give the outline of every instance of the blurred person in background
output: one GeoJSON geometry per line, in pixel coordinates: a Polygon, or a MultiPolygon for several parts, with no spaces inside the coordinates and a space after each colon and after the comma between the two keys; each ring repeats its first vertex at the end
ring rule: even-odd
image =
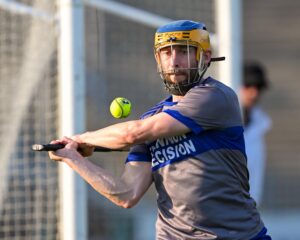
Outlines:
{"type": "Polygon", "coordinates": [[[262,64],[258,62],[249,61],[244,63],[243,72],[243,82],[240,91],[240,100],[242,108],[244,120],[244,127],[245,131],[244,133],[249,174],[250,194],[254,199],[259,207],[261,203],[264,183],[264,177],[266,161],[266,151],[265,136],[271,127],[271,121],[268,115],[259,105],[262,94],[268,89],[269,85],[265,70],[262,64]]]}
{"type": "Polygon", "coordinates": [[[237,96],[232,89],[211,77],[204,77],[205,72],[213,61],[221,60],[221,58],[212,58],[209,34],[204,24],[187,20],[180,20],[162,26],[156,31],[154,49],[158,70],[166,88],[170,95],[151,108],[139,120],[127,121],[104,128],[51,142],[64,144],[65,148],[49,154],[51,159],[64,162],[88,182],[97,191],[119,206],[126,208],[134,207],[150,186],[154,182],[158,195],[157,201],[158,211],[156,226],[156,240],[173,240],[177,239],[192,240],[226,239],[235,240],[270,240],[266,229],[249,191],[248,174],[244,142],[242,117],[237,96]],[[131,148],[126,161],[124,172],[120,178],[115,177],[106,170],[83,157],[91,154],[94,146],[100,146],[115,149],[131,148]]]}

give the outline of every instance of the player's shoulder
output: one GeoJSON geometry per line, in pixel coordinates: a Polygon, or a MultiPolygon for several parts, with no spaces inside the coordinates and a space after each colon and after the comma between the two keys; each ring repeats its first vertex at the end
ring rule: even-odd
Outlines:
{"type": "Polygon", "coordinates": [[[237,98],[236,93],[229,87],[223,83],[211,77],[208,77],[202,81],[191,89],[190,90],[188,93],[188,94],[195,95],[200,94],[198,95],[208,94],[216,97],[223,98],[230,98],[232,97],[237,98]]]}
{"type": "Polygon", "coordinates": [[[190,90],[185,96],[186,100],[185,101],[190,103],[191,104],[199,104],[219,106],[221,108],[228,108],[228,106],[236,108],[239,106],[238,99],[237,95],[236,94],[232,89],[221,82],[217,80],[210,77],[208,77],[201,82],[190,90]]]}
{"type": "Polygon", "coordinates": [[[197,85],[194,88],[194,90],[201,89],[208,89],[220,91],[226,93],[228,93],[235,94],[233,90],[233,89],[221,82],[211,77],[208,77],[202,81],[197,85]]]}

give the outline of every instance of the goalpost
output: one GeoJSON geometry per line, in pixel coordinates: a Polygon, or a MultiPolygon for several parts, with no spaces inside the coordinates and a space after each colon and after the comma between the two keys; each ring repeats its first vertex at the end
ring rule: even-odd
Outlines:
{"type": "MultiPolygon", "coordinates": [[[[86,129],[85,116],[85,71],[84,36],[84,8],[82,0],[57,0],[59,12],[60,34],[58,43],[59,43],[59,97],[61,103],[59,106],[60,111],[59,118],[59,136],[71,136],[82,132],[86,129]]],[[[60,230],[62,239],[87,239],[87,212],[85,183],[74,171],[64,164],[60,164],[60,179],[59,183],[60,195],[60,230]]]]}
{"type": "MultiPolygon", "coordinates": [[[[173,19],[116,1],[100,0],[59,0],[55,1],[41,0],[22,0],[16,1],[0,0],[0,142],[1,146],[0,151],[0,239],[22,239],[26,238],[35,239],[88,239],[87,224],[87,204],[85,184],[76,174],[63,164],[52,163],[46,153],[31,153],[30,146],[35,143],[45,143],[50,140],[65,135],[71,135],[84,131],[86,126],[86,100],[85,38],[85,20],[84,11],[86,7],[97,9],[105,14],[153,29],[173,19]]],[[[238,90],[241,73],[241,0],[215,0],[214,5],[216,33],[212,35],[212,42],[219,55],[225,55],[227,61],[218,63],[217,74],[220,80],[238,90]]]]}
{"type": "Polygon", "coordinates": [[[226,61],[220,62],[218,70],[219,80],[230,86],[237,92],[239,88],[242,77],[242,61],[243,57],[242,50],[242,0],[215,0],[216,10],[216,21],[218,37],[218,50],[220,54],[226,56],[226,61]]]}

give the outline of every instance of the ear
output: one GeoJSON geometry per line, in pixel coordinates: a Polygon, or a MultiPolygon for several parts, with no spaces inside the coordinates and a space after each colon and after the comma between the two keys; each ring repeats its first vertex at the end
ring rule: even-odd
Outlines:
{"type": "Polygon", "coordinates": [[[204,55],[203,53],[205,60],[205,64],[209,64],[211,62],[211,58],[212,54],[211,50],[208,50],[204,51],[204,55]]]}
{"type": "Polygon", "coordinates": [[[160,72],[161,72],[161,63],[159,53],[160,52],[154,51],[154,55],[157,65],[157,71],[160,72]]]}
{"type": "Polygon", "coordinates": [[[159,52],[155,51],[154,54],[157,65],[160,66],[161,62],[160,59],[159,52]]]}
{"type": "Polygon", "coordinates": [[[154,51],[154,55],[157,62],[158,64],[160,62],[160,58],[159,53],[158,51],[154,51]]]}

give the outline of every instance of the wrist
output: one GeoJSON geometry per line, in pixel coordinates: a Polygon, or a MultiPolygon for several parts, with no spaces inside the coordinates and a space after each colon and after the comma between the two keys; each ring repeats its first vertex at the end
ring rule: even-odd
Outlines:
{"type": "Polygon", "coordinates": [[[85,143],[86,141],[86,133],[81,133],[83,134],[79,134],[72,136],[72,140],[76,141],[78,143],[85,143]]]}
{"type": "Polygon", "coordinates": [[[89,141],[90,132],[85,132],[85,133],[78,135],[79,139],[81,143],[88,143],[89,141]]]}
{"type": "Polygon", "coordinates": [[[77,151],[73,153],[73,154],[62,159],[62,161],[68,165],[73,168],[76,165],[78,165],[78,163],[83,161],[84,160],[84,156],[83,158],[77,151]]]}

